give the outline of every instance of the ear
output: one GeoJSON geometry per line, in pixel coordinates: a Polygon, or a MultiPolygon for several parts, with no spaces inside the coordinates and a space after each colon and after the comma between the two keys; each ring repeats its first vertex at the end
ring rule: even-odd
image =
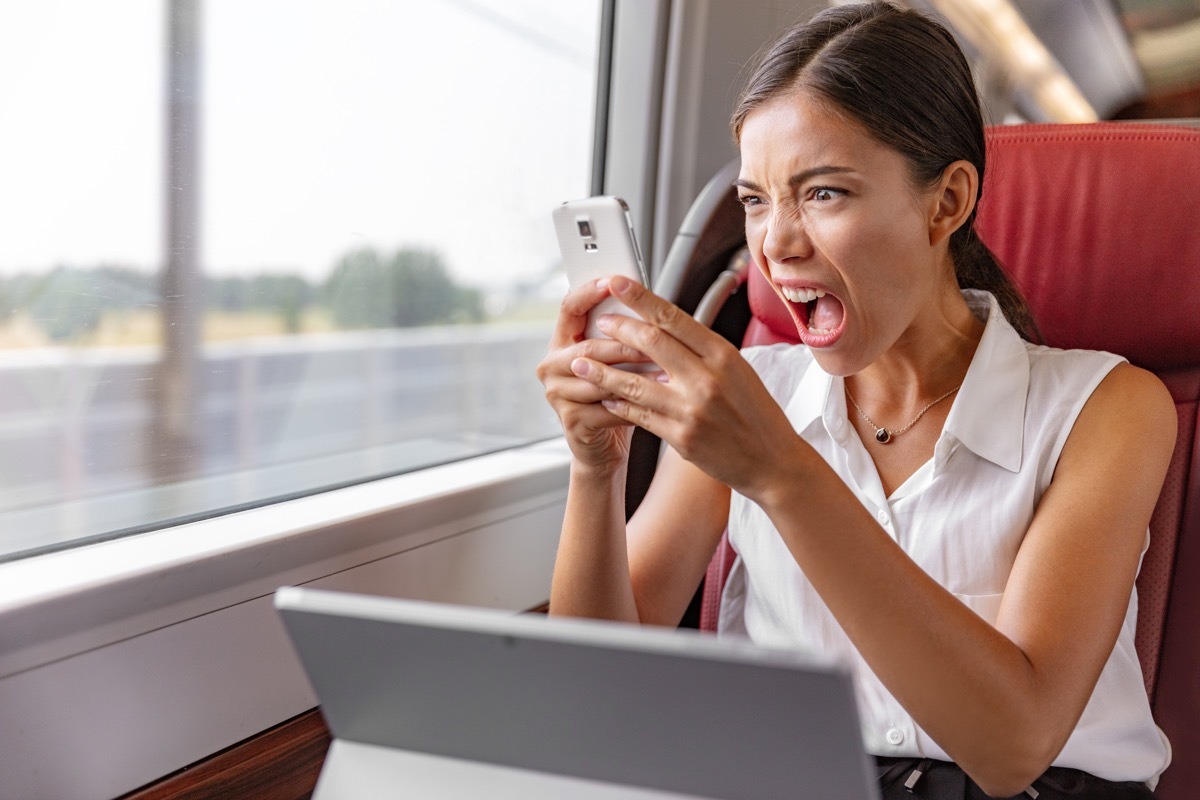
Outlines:
{"type": "Polygon", "coordinates": [[[979,186],[978,172],[973,164],[963,159],[952,163],[945,168],[939,181],[931,196],[929,224],[930,245],[937,245],[946,240],[960,227],[965,223],[975,208],[979,186]]]}

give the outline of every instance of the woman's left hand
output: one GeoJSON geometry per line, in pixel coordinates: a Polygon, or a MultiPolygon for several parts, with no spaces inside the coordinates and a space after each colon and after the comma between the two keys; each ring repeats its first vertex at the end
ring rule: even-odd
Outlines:
{"type": "Polygon", "coordinates": [[[784,413],[737,348],[678,308],[635,282],[616,276],[610,283],[611,292],[643,319],[604,315],[598,323],[605,333],[645,354],[663,370],[662,375],[630,373],[587,358],[576,358],[570,366],[576,375],[606,390],[614,397],[603,404],[614,414],[662,438],[682,456],[716,479],[753,499],[769,480],[772,462],[782,467],[801,440],[784,413]]]}

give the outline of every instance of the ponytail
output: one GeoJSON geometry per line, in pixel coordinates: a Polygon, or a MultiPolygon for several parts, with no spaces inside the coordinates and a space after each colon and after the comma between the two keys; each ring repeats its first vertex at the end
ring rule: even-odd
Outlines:
{"type": "Polygon", "coordinates": [[[994,295],[1004,316],[1021,337],[1029,341],[1040,342],[1042,338],[1029,307],[1019,290],[1004,271],[995,255],[978,236],[974,227],[974,213],[972,218],[951,236],[950,251],[954,264],[957,281],[960,289],[974,289],[987,291],[994,295]]]}

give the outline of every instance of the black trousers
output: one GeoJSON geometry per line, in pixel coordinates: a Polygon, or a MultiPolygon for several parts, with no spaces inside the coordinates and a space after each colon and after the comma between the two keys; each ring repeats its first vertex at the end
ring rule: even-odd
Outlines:
{"type": "MultiPolygon", "coordinates": [[[[992,800],[954,763],[929,759],[876,757],[883,800],[992,800]]],[[[1154,795],[1143,782],[1111,782],[1076,769],[1052,767],[1032,785],[1032,792],[1015,795],[1011,800],[1058,800],[1066,798],[1073,800],[1153,800],[1154,795]]]]}

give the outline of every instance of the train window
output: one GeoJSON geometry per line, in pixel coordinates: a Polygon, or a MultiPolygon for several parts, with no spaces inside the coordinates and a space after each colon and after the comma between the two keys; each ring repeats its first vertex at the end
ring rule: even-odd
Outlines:
{"type": "Polygon", "coordinates": [[[291,0],[120,2],[50,0],[0,7],[0,226],[0,560],[175,523],[476,455],[557,434],[534,374],[563,288],[548,212],[557,202],[590,193],[600,20],[600,1],[488,0],[295,2],[291,0]]]}

